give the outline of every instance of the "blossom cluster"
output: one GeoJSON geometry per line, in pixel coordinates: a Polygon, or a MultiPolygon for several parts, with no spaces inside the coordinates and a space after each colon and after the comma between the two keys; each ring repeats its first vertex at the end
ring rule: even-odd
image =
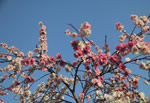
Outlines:
{"type": "Polygon", "coordinates": [[[136,43],[135,41],[128,41],[130,42],[119,44],[121,45],[116,45],[116,49],[122,57],[123,56],[124,56],[131,52],[132,49],[133,51],[133,48],[132,47],[137,44],[136,43]]]}
{"type": "Polygon", "coordinates": [[[39,23],[41,27],[40,32],[40,37],[39,42],[40,50],[44,52],[47,52],[48,51],[47,47],[47,43],[46,39],[47,41],[46,32],[46,26],[42,24],[44,23],[41,22],[39,23]]]}
{"type": "Polygon", "coordinates": [[[78,33],[74,32],[71,32],[68,28],[65,33],[67,34],[65,35],[68,35],[72,37],[72,38],[76,38],[79,34],[79,37],[83,38],[87,36],[90,36],[91,32],[91,25],[87,22],[83,22],[85,23],[81,24],[79,32],[77,29],[78,33]]]}
{"type": "Polygon", "coordinates": [[[122,32],[122,31],[124,28],[124,26],[120,24],[120,22],[116,23],[116,29],[121,32],[122,32]]]}
{"type": "Polygon", "coordinates": [[[150,22],[148,18],[149,17],[143,16],[140,17],[140,18],[136,15],[131,15],[131,19],[136,26],[141,27],[145,26],[146,25],[150,22]]]}
{"type": "Polygon", "coordinates": [[[30,65],[34,65],[35,63],[35,59],[34,58],[30,58],[26,57],[26,58],[22,60],[22,64],[26,66],[30,65]]]}
{"type": "MultiPolygon", "coordinates": [[[[73,54],[76,60],[67,62],[67,61],[63,59],[61,54],[59,53],[55,56],[48,56],[47,52],[48,52],[46,32],[46,26],[40,21],[40,31],[39,48],[37,45],[33,52],[29,51],[26,55],[14,46],[8,47],[7,43],[0,43],[0,47],[7,50],[7,53],[0,53],[0,63],[4,63],[9,64],[5,67],[0,69],[0,73],[2,74],[0,78],[0,83],[9,80],[13,81],[7,86],[3,86],[3,84],[0,84],[0,94],[2,97],[4,95],[9,96],[9,92],[19,96],[19,103],[37,103],[35,102],[43,103],[49,103],[70,102],[67,98],[77,103],[92,102],[96,103],[100,102],[113,103],[129,103],[135,102],[146,103],[147,99],[143,92],[138,92],[139,82],[140,79],[143,79],[145,84],[149,85],[150,78],[139,76],[129,69],[127,64],[133,63],[143,70],[150,71],[150,43],[144,41],[144,37],[148,36],[150,28],[148,25],[149,21],[149,17],[143,16],[139,17],[135,15],[131,15],[131,19],[134,25],[141,28],[139,33],[134,33],[134,28],[132,33],[128,34],[121,23],[116,23],[116,30],[123,33],[120,37],[120,42],[115,48],[115,50],[112,54],[110,51],[109,43],[105,43],[102,49],[99,49],[98,45],[94,44],[94,41],[89,40],[88,38],[91,34],[91,25],[87,22],[82,23],[79,30],[72,25],[71,26],[77,32],[71,32],[68,28],[65,33],[70,36],[74,38],[78,37],[81,39],[71,41],[71,45],[75,53],[73,54]],[[42,84],[41,82],[34,91],[30,88],[35,87],[36,82],[42,80],[42,84]],[[40,77],[40,75],[36,76],[32,74],[37,74],[37,71],[45,74],[40,77]],[[128,54],[132,55],[132,58],[126,57],[130,55],[128,54]],[[96,51],[95,53],[92,48],[92,46],[96,51]]],[[[0,103],[5,103],[4,99],[0,99],[0,103]]]]}
{"type": "Polygon", "coordinates": [[[91,51],[91,47],[89,42],[84,42],[77,40],[73,41],[71,41],[71,44],[74,50],[75,51],[77,52],[73,55],[77,58],[79,58],[87,54],[91,51]]]}
{"type": "Polygon", "coordinates": [[[91,32],[91,25],[87,22],[83,22],[85,23],[81,24],[80,29],[79,33],[80,31],[80,37],[83,38],[86,36],[90,36],[91,32]]]}

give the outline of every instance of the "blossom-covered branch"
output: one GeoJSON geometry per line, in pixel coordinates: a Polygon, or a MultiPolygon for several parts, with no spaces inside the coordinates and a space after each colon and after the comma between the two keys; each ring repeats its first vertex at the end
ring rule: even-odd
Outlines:
{"type": "MultiPolygon", "coordinates": [[[[29,51],[26,55],[22,52],[15,46],[8,47],[7,43],[0,43],[0,47],[5,50],[5,53],[0,53],[0,64],[4,65],[0,70],[1,75],[0,82],[0,96],[5,96],[3,95],[9,96],[13,94],[15,98],[19,98],[19,103],[58,103],[63,102],[70,103],[74,102],[79,103],[93,102],[94,103],[100,102],[101,103],[129,103],[136,102],[145,103],[148,99],[143,92],[138,92],[139,83],[139,79],[142,78],[144,83],[149,86],[150,79],[148,76],[146,77],[137,74],[132,70],[128,68],[128,64],[133,64],[137,66],[135,69],[141,69],[146,71],[150,74],[150,45],[149,41],[145,41],[144,38],[149,35],[150,28],[149,25],[149,17],[143,16],[139,17],[136,15],[131,15],[131,19],[134,25],[135,25],[130,34],[125,29],[124,31],[125,26],[118,22],[115,26],[117,31],[123,34],[119,38],[120,43],[113,48],[111,48],[115,50],[111,54],[109,45],[107,42],[107,36],[105,36],[105,42],[103,48],[100,49],[98,45],[88,38],[92,34],[91,25],[87,22],[82,23],[79,30],[71,24],[68,25],[76,32],[72,32],[68,28],[65,33],[75,39],[70,42],[72,47],[74,51],[73,56],[75,58],[74,61],[65,62],[68,60],[64,60],[61,54],[59,53],[55,56],[48,56],[48,47],[46,34],[46,26],[41,22],[39,23],[41,27],[39,33],[40,31],[40,35],[39,44],[33,51],[29,51]],[[44,74],[40,77],[36,77],[34,74],[38,72],[44,74]],[[7,83],[10,85],[3,85],[3,82],[7,82],[9,78],[13,82],[7,83]],[[134,33],[135,29],[139,29],[139,33],[134,33]],[[69,75],[64,75],[64,70],[69,75]],[[35,84],[41,82],[38,86],[35,84]],[[33,88],[34,86],[35,90],[33,88]]],[[[1,98],[0,102],[3,103],[6,101],[1,98]]]]}

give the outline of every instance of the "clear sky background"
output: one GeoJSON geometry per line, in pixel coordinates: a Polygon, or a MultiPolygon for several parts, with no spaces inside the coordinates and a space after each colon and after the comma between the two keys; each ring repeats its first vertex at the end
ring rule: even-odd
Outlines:
{"type": "MultiPolygon", "coordinates": [[[[43,23],[47,26],[48,50],[48,56],[55,56],[58,52],[62,54],[63,58],[67,61],[73,60],[73,51],[70,44],[71,37],[66,36],[64,32],[68,29],[74,30],[66,24],[73,24],[77,28],[79,28],[81,23],[87,21],[91,24],[92,28],[92,33],[89,39],[95,40],[95,43],[101,47],[103,47],[105,34],[107,34],[108,39],[108,43],[110,46],[112,51],[114,51],[115,45],[119,44],[118,37],[122,34],[115,30],[115,22],[121,22],[125,27],[127,33],[131,33],[134,26],[130,18],[130,14],[137,14],[138,16],[149,15],[150,11],[150,0],[0,0],[0,42],[6,43],[10,46],[14,45],[26,54],[29,51],[33,51],[35,47],[39,40],[39,32],[40,26],[38,25],[39,21],[43,21],[43,23]]],[[[144,91],[147,96],[150,95],[150,87],[145,86],[145,84],[141,84],[140,91],[144,91]]],[[[135,67],[132,72],[140,73],[146,77],[147,73],[139,70],[135,67]]],[[[7,98],[6,103],[13,103],[9,101],[13,98],[9,97],[11,98],[7,98]]],[[[150,41],[150,37],[146,37],[146,41],[150,41]]],[[[134,68],[131,66],[128,67],[134,68]]]]}

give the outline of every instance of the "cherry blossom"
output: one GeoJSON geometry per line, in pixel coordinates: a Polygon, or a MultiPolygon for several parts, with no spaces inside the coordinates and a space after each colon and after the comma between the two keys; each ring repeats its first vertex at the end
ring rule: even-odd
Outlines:
{"type": "Polygon", "coordinates": [[[48,48],[46,26],[41,22],[39,23],[40,27],[39,34],[39,44],[31,51],[26,54],[21,51],[15,46],[10,46],[6,43],[0,43],[0,49],[5,50],[7,53],[0,53],[0,63],[5,65],[0,68],[1,75],[0,80],[0,103],[6,103],[2,96],[10,96],[10,94],[13,94],[14,98],[18,98],[19,103],[57,103],[64,102],[71,103],[69,102],[84,103],[90,102],[97,103],[137,103],[135,102],[146,103],[148,99],[143,92],[138,91],[141,81],[148,86],[150,81],[149,75],[145,75],[143,76],[136,74],[136,70],[140,69],[146,72],[150,73],[150,45],[149,41],[144,41],[149,35],[150,26],[149,28],[149,16],[143,16],[131,15],[130,17],[132,21],[135,26],[133,29],[131,34],[128,33],[129,31],[124,30],[124,26],[119,22],[115,24],[115,29],[121,33],[118,44],[116,44],[114,48],[110,46],[107,40],[107,36],[105,36],[105,42],[103,46],[96,45],[94,41],[90,40],[91,30],[91,25],[87,22],[81,23],[79,30],[71,24],[68,25],[74,30],[68,29],[65,31],[66,35],[67,35],[73,38],[70,43],[73,50],[73,57],[72,61],[68,61],[64,59],[61,53],[58,53],[54,56],[48,56],[48,48]],[[128,64],[132,64],[138,67],[131,69],[128,64]],[[3,82],[12,81],[7,84],[9,85],[4,85],[3,82]],[[135,33],[135,28],[137,30],[135,33]],[[36,86],[37,82],[39,84],[36,86]]]}

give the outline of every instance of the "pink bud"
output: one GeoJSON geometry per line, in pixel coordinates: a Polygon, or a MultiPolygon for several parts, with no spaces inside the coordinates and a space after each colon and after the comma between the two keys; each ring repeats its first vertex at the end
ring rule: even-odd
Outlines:
{"type": "Polygon", "coordinates": [[[26,77],[26,82],[29,83],[27,82],[31,82],[31,77],[29,76],[26,77]]]}
{"type": "Polygon", "coordinates": [[[50,59],[49,60],[50,62],[54,62],[55,61],[55,57],[53,56],[48,58],[50,59]]]}
{"type": "Polygon", "coordinates": [[[57,59],[61,60],[62,58],[61,54],[59,52],[56,56],[56,60],[57,59]]]}
{"type": "Polygon", "coordinates": [[[84,93],[80,93],[79,97],[82,98],[84,98],[84,93]]]}
{"type": "Polygon", "coordinates": [[[4,99],[1,99],[0,101],[3,102],[4,102],[4,99]]]}
{"type": "Polygon", "coordinates": [[[33,65],[35,64],[35,59],[33,58],[30,59],[30,64],[33,65]]]}

